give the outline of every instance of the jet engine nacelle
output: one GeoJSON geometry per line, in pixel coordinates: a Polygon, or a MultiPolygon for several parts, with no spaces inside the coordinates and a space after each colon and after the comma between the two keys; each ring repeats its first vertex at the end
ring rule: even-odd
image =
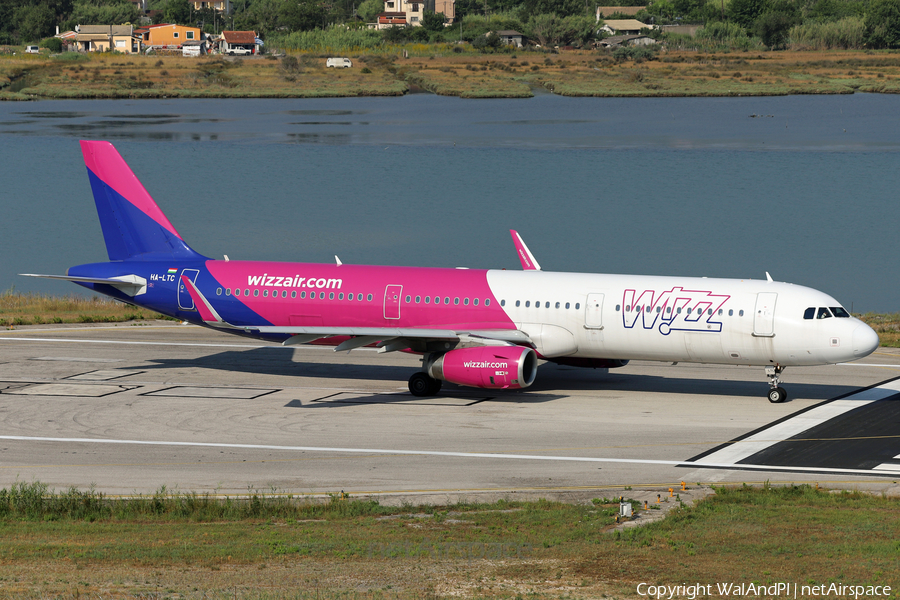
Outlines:
{"type": "Polygon", "coordinates": [[[452,350],[439,356],[428,366],[427,371],[431,377],[466,386],[491,389],[519,389],[529,387],[536,377],[537,367],[537,355],[533,349],[520,346],[482,346],[452,350]]]}

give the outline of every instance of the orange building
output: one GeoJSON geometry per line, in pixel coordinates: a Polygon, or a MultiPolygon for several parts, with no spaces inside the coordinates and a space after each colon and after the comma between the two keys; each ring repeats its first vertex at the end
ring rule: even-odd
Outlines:
{"type": "Polygon", "coordinates": [[[201,31],[199,28],[170,24],[161,24],[142,27],[138,31],[142,36],[142,45],[145,47],[178,47],[182,46],[185,41],[201,41],[201,31]]]}

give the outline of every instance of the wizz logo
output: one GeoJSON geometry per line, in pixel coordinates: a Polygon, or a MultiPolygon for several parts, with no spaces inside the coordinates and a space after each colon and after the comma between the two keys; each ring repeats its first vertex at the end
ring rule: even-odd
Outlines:
{"type": "Polygon", "coordinates": [[[639,293],[633,289],[625,290],[623,298],[623,325],[630,330],[639,322],[643,329],[658,329],[661,334],[666,335],[675,330],[722,332],[722,322],[717,320],[718,312],[730,297],[729,295],[715,295],[711,291],[687,290],[680,287],[675,287],[667,291],[645,290],[639,293]]]}

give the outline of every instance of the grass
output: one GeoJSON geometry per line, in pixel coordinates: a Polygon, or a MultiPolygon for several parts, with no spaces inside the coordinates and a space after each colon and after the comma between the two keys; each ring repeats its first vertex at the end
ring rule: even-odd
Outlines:
{"type": "Polygon", "coordinates": [[[792,582],[894,585],[900,576],[900,500],[852,492],[833,493],[808,486],[718,488],[715,495],[691,507],[675,508],[666,519],[637,528],[612,532],[617,502],[599,499],[588,505],[569,505],[550,501],[387,507],[374,501],[333,498],[326,500],[251,492],[243,499],[216,499],[206,495],[172,493],[163,489],[150,496],[114,500],[92,490],[53,493],[37,482],[0,490],[0,596],[42,597],[88,595],[115,597],[154,592],[175,597],[307,598],[421,598],[425,597],[538,598],[634,597],[637,582],[792,582]]]}
{"type": "Polygon", "coordinates": [[[629,59],[607,51],[574,51],[558,54],[521,50],[513,54],[477,54],[444,45],[411,44],[366,50],[363,46],[345,54],[355,61],[351,69],[326,69],[326,55],[311,51],[291,53],[291,66],[275,57],[227,60],[218,57],[140,56],[98,54],[78,57],[0,55],[0,99],[15,100],[42,98],[273,97],[322,97],[403,95],[413,85],[436,94],[475,98],[506,97],[530,97],[538,87],[568,96],[724,96],[851,93],[858,92],[900,93],[900,54],[889,52],[835,50],[767,52],[722,51],[718,52],[674,51],[660,53],[657,60],[629,59]]]}
{"type": "Polygon", "coordinates": [[[89,297],[76,295],[56,296],[33,293],[18,293],[13,290],[0,293],[0,324],[9,327],[24,325],[59,323],[85,323],[118,322],[137,320],[172,319],[153,311],[132,306],[113,300],[95,296],[89,297]]]}
{"type": "Polygon", "coordinates": [[[875,330],[879,337],[881,346],[895,348],[900,347],[900,313],[883,314],[873,313],[868,313],[857,316],[875,330]]]}

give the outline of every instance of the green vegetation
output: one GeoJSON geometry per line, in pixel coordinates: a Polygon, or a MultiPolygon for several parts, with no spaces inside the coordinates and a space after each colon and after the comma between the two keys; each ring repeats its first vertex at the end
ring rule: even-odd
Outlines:
{"type": "Polygon", "coordinates": [[[77,295],[63,296],[54,296],[31,293],[24,294],[9,290],[0,295],[0,324],[6,327],[38,324],[120,322],[138,320],[171,319],[157,313],[96,296],[89,298],[77,295]]]}
{"type": "Polygon", "coordinates": [[[900,575],[900,500],[853,492],[834,493],[807,486],[717,488],[715,495],[692,506],[675,507],[665,519],[636,528],[614,530],[618,501],[598,498],[583,506],[546,501],[386,507],[373,500],[357,500],[336,495],[324,499],[249,491],[244,498],[223,498],[161,489],[151,495],[112,499],[94,490],[52,492],[36,481],[0,490],[1,593],[35,597],[101,593],[113,597],[153,592],[173,597],[210,597],[271,598],[336,598],[352,592],[358,598],[514,597],[527,592],[529,598],[583,597],[633,596],[636,582],[834,582],[857,585],[893,585],[900,575]]]}

